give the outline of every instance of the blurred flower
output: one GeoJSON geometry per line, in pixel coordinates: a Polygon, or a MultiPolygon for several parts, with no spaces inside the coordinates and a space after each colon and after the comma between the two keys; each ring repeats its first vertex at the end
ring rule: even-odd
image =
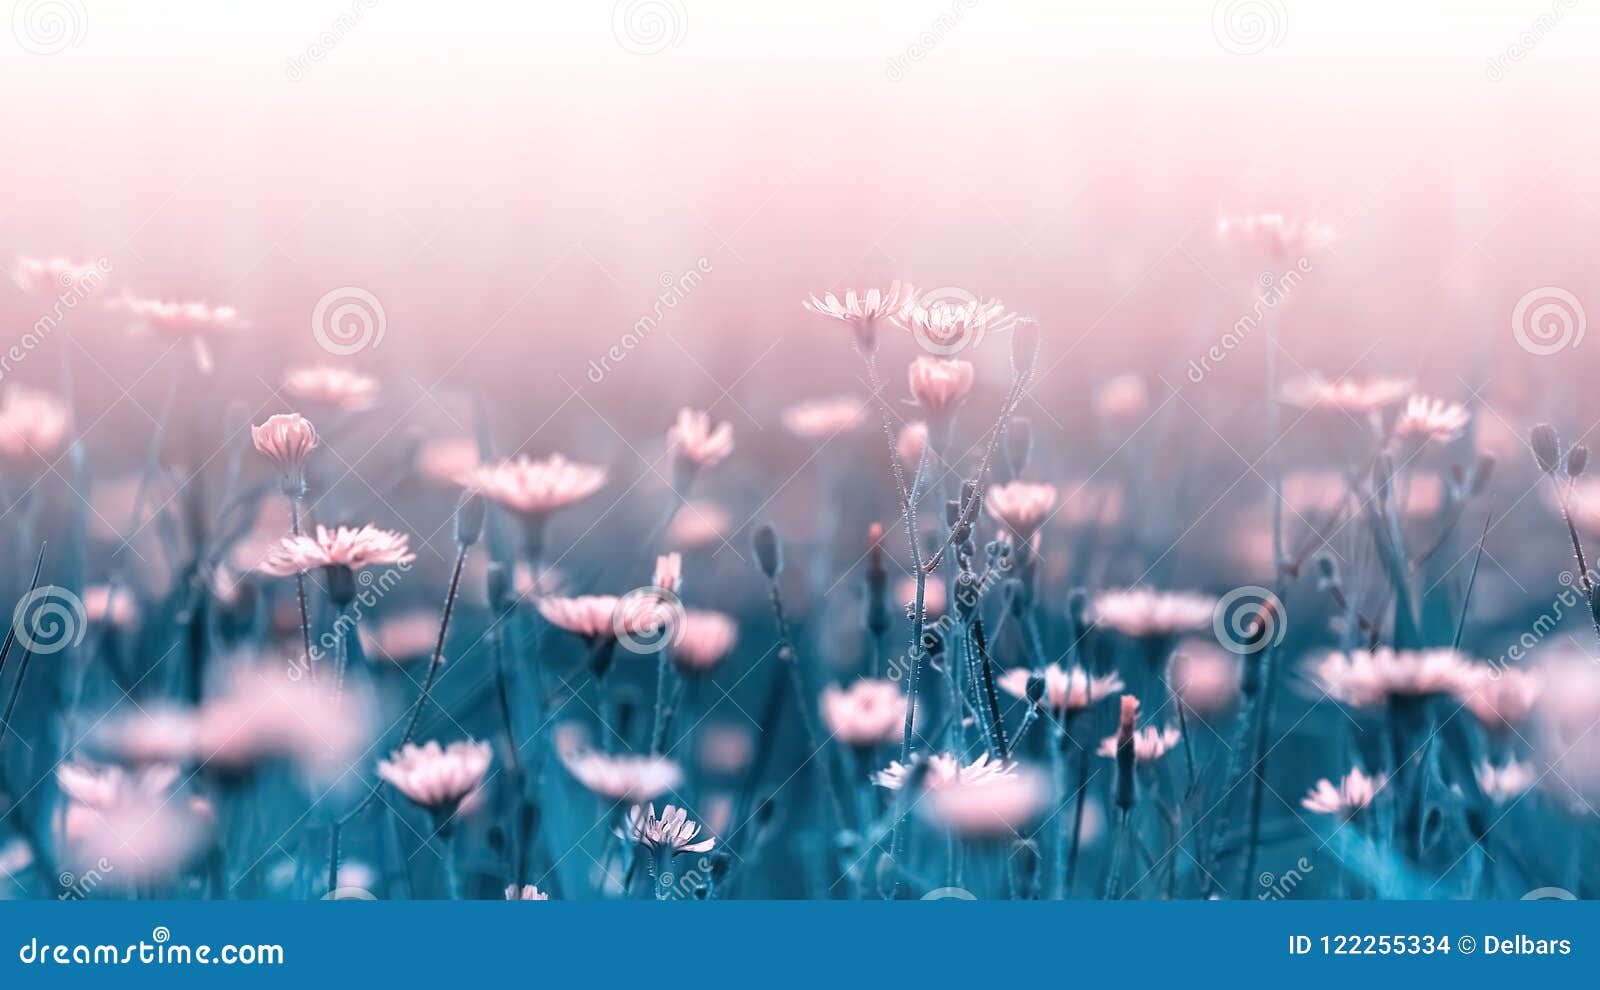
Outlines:
{"type": "Polygon", "coordinates": [[[985,507],[989,515],[1006,526],[1025,542],[1031,538],[1034,533],[1044,522],[1057,504],[1058,492],[1054,485],[1017,481],[1013,481],[1007,484],[989,487],[986,496],[985,507]]]}
{"type": "Polygon", "coordinates": [[[963,777],[951,785],[930,789],[921,807],[928,818],[947,829],[967,837],[1008,837],[1016,834],[1038,816],[1047,802],[1048,790],[1034,773],[1015,771],[972,779],[963,777]]]}
{"type": "Polygon", "coordinates": [[[906,467],[915,467],[920,460],[927,442],[928,428],[925,422],[917,421],[906,424],[899,433],[896,446],[897,455],[906,467]]]}
{"type": "Polygon", "coordinates": [[[1445,444],[1459,437],[1472,417],[1463,405],[1420,395],[1412,395],[1408,400],[1395,426],[1394,433],[1397,438],[1421,442],[1433,441],[1445,444]]]}
{"type": "Polygon", "coordinates": [[[970,391],[974,380],[974,367],[969,361],[949,360],[919,355],[911,364],[908,373],[910,391],[917,404],[935,416],[947,412],[960,404],[970,391]]]}
{"type": "MultiPolygon", "coordinates": [[[[1092,676],[1080,666],[1065,668],[1051,663],[1043,671],[1043,694],[1040,704],[1060,714],[1079,711],[1124,690],[1124,683],[1116,673],[1092,676]]],[[[1016,668],[1006,672],[997,682],[1001,688],[1016,697],[1027,700],[1029,683],[1036,674],[1025,668],[1016,668]]]]}
{"type": "MultiPolygon", "coordinates": [[[[537,606],[541,615],[555,626],[591,642],[614,636],[616,632],[615,620],[619,613],[620,598],[609,595],[585,595],[573,597],[547,597],[539,600],[537,606]]],[[[647,625],[647,620],[659,616],[651,609],[628,609],[623,618],[629,631],[648,632],[657,627],[647,625]]]]}
{"type": "Polygon", "coordinates": [[[734,528],[734,521],[725,510],[713,504],[699,501],[689,501],[684,504],[673,517],[666,536],[669,544],[687,549],[692,549],[720,542],[728,531],[734,528]]]}
{"type": "Polygon", "coordinates": [[[734,449],[732,425],[727,421],[713,427],[709,412],[684,408],[679,411],[675,424],[668,432],[668,443],[680,456],[700,468],[712,467],[724,460],[734,449]]]}
{"type": "Polygon", "coordinates": [[[749,765],[753,752],[750,734],[739,726],[725,725],[708,725],[701,734],[698,747],[700,765],[706,772],[731,776],[739,774],[749,765]]]}
{"type": "Polygon", "coordinates": [[[675,761],[662,756],[614,755],[601,753],[575,745],[558,745],[560,760],[574,778],[592,793],[611,801],[633,803],[651,802],[682,783],[682,770],[675,761]]]}
{"type": "Polygon", "coordinates": [[[534,461],[523,456],[476,467],[465,480],[465,487],[478,492],[508,510],[524,516],[542,516],[582,500],[597,492],[606,483],[607,473],[603,468],[568,461],[557,453],[543,460],[534,461]]]}
{"type": "Polygon", "coordinates": [[[1376,794],[1387,782],[1382,774],[1369,777],[1358,767],[1353,769],[1336,785],[1328,779],[1320,779],[1302,800],[1302,806],[1313,812],[1338,816],[1348,819],[1370,805],[1376,794]]]}
{"type": "Polygon", "coordinates": [[[154,803],[165,801],[178,781],[179,767],[171,763],[150,763],[129,771],[119,766],[101,766],[75,761],[59,765],[56,769],[57,782],[61,791],[70,799],[91,808],[103,810],[135,802],[154,803]]]}
{"type": "Polygon", "coordinates": [[[893,681],[862,678],[843,689],[830,684],[821,694],[821,711],[823,719],[832,734],[846,744],[857,747],[867,747],[897,741],[903,734],[908,703],[898,684],[893,681]]]}
{"type": "Polygon", "coordinates": [[[682,577],[682,554],[674,552],[657,556],[652,582],[655,588],[665,592],[678,593],[682,577]]]}
{"type": "Polygon", "coordinates": [[[1479,765],[1474,771],[1480,790],[1496,804],[1502,804],[1523,794],[1537,783],[1535,771],[1528,764],[1511,759],[1504,765],[1498,768],[1487,762],[1479,765]]]}
{"type": "Polygon", "coordinates": [[[1149,406],[1149,396],[1147,387],[1142,377],[1133,373],[1126,373],[1108,380],[1096,389],[1093,399],[1093,411],[1098,418],[1110,424],[1128,424],[1144,416],[1149,406]]]}
{"type": "Polygon", "coordinates": [[[23,291],[30,294],[63,293],[71,288],[81,290],[92,288],[102,280],[109,270],[99,262],[74,262],[65,258],[57,257],[46,259],[19,257],[13,276],[23,291]]]}
{"type": "Polygon", "coordinates": [[[436,740],[420,746],[409,743],[378,764],[378,776],[393,785],[413,803],[437,812],[453,813],[463,800],[482,786],[492,758],[492,748],[488,742],[462,740],[442,748],[436,740]]]}
{"type": "Polygon", "coordinates": [[[1334,471],[1300,471],[1285,475],[1280,491],[1284,504],[1300,515],[1329,515],[1338,510],[1351,496],[1349,484],[1344,476],[1334,471]]]}
{"type": "Polygon", "coordinates": [[[1280,262],[1317,253],[1330,244],[1335,236],[1333,229],[1325,224],[1311,218],[1290,218],[1281,213],[1270,212],[1257,214],[1222,218],[1218,224],[1218,236],[1225,241],[1242,245],[1264,256],[1268,261],[1280,262]]]}
{"type": "Polygon", "coordinates": [[[313,570],[319,567],[342,566],[355,570],[374,565],[409,564],[416,559],[409,549],[408,536],[366,525],[358,528],[340,526],[334,530],[318,525],[314,535],[286,536],[267,555],[257,569],[271,576],[284,577],[313,570]]]}
{"type": "Polygon", "coordinates": [[[464,486],[480,463],[478,443],[468,438],[448,438],[426,441],[419,450],[417,458],[418,471],[425,477],[447,484],[464,486]]]}
{"type": "Polygon", "coordinates": [[[63,861],[103,871],[102,881],[120,885],[167,880],[192,863],[201,850],[207,846],[215,825],[215,814],[204,799],[169,796],[154,798],[130,794],[113,803],[94,807],[74,800],[68,804],[62,817],[63,861]]]}
{"type": "Polygon", "coordinates": [[[312,424],[300,414],[274,414],[261,425],[251,427],[252,441],[256,449],[274,463],[285,475],[296,478],[301,477],[308,456],[319,445],[318,435],[312,424]]]}
{"type": "Polygon", "coordinates": [[[643,806],[635,804],[630,811],[630,833],[636,842],[654,851],[674,854],[684,852],[708,852],[715,846],[716,840],[710,836],[696,840],[702,826],[688,818],[686,810],[669,804],[665,807],[660,818],[656,817],[653,805],[643,806]]]}
{"type": "Polygon", "coordinates": [[[287,394],[303,403],[324,406],[351,412],[369,410],[376,402],[380,387],[376,378],[350,370],[330,365],[316,365],[292,369],[285,374],[282,387],[287,394]]]}
{"type": "Polygon", "coordinates": [[[137,330],[154,329],[190,343],[201,373],[209,373],[214,365],[208,341],[209,337],[241,329],[244,324],[237,310],[230,306],[215,306],[199,301],[175,301],[125,296],[108,304],[112,308],[125,310],[133,316],[137,330]]]}
{"type": "Polygon", "coordinates": [[[81,598],[86,618],[91,622],[104,622],[119,628],[130,628],[136,624],[139,618],[139,609],[136,598],[128,588],[104,584],[85,586],[81,598]]]}
{"type": "Polygon", "coordinates": [[[871,289],[862,294],[853,289],[846,291],[842,300],[829,291],[820,299],[814,295],[802,301],[802,306],[810,312],[846,323],[853,331],[857,344],[865,352],[870,354],[877,346],[876,328],[880,320],[897,316],[914,301],[915,291],[911,285],[894,281],[887,290],[871,289]]]}
{"type": "Polygon", "coordinates": [[[1091,622],[1112,629],[1131,637],[1162,637],[1197,631],[1211,625],[1217,602],[1213,597],[1188,592],[1161,592],[1147,587],[1102,592],[1092,600],[1090,608],[1091,622]]]}
{"type": "Polygon", "coordinates": [[[1493,733],[1506,733],[1521,725],[1530,715],[1541,692],[1542,682],[1539,672],[1520,668],[1494,668],[1487,665],[1474,665],[1471,675],[1457,687],[1458,696],[1486,730],[1493,733]]]}
{"type": "Polygon", "coordinates": [[[1027,319],[1010,311],[998,300],[967,300],[939,299],[925,306],[914,302],[895,315],[894,323],[911,333],[922,345],[940,353],[950,353],[979,344],[988,333],[1010,331],[1027,319]]]}
{"type": "Polygon", "coordinates": [[[1472,663],[1456,650],[1443,648],[1414,651],[1397,651],[1384,647],[1373,651],[1354,650],[1349,653],[1330,652],[1313,670],[1314,680],[1331,698],[1356,707],[1375,707],[1386,703],[1393,697],[1412,697],[1436,694],[1461,694],[1470,687],[1476,674],[1472,663]]]}
{"type": "Polygon", "coordinates": [[[669,655],[680,672],[686,676],[704,675],[721,662],[737,641],[738,626],[731,617],[720,612],[701,610],[687,610],[683,615],[675,644],[669,655]]]}
{"type": "Polygon", "coordinates": [[[546,892],[541,892],[537,886],[530,884],[519,887],[513,883],[505,888],[505,897],[507,901],[527,900],[537,901],[550,900],[550,895],[546,892]]]}
{"type": "Polygon", "coordinates": [[[359,629],[366,655],[369,660],[389,661],[397,663],[425,657],[430,657],[436,646],[440,623],[438,614],[428,609],[416,609],[373,623],[363,624],[359,629]]]}
{"type": "MultiPolygon", "coordinates": [[[[998,779],[1015,775],[1017,768],[1015,764],[992,760],[986,752],[969,764],[963,766],[956,757],[946,753],[936,753],[926,757],[926,772],[922,775],[921,787],[929,791],[940,790],[963,784],[984,784],[998,779]]],[[[901,790],[914,770],[896,761],[892,761],[889,766],[873,775],[873,782],[878,786],[891,790],[901,790]]]]}
{"type": "MultiPolygon", "coordinates": [[[[924,600],[923,604],[925,616],[936,617],[944,613],[947,602],[947,591],[944,584],[937,580],[927,580],[924,585],[924,600]]],[[[896,584],[896,596],[908,614],[915,601],[916,582],[914,577],[906,577],[896,584]]]]}
{"type": "Polygon", "coordinates": [[[841,397],[806,400],[787,407],[781,414],[783,425],[794,434],[805,439],[828,439],[835,435],[855,429],[865,421],[868,407],[859,397],[841,397]]]}
{"type": "MultiPolygon", "coordinates": [[[[1153,726],[1147,726],[1131,734],[1135,760],[1141,763],[1158,760],[1177,745],[1182,738],[1178,729],[1171,727],[1160,729],[1153,726]]],[[[1117,754],[1117,736],[1113,735],[1103,739],[1097,751],[1098,755],[1114,759],[1117,754]]]]}
{"type": "Polygon", "coordinates": [[[1354,414],[1366,414],[1380,411],[1405,399],[1412,393],[1414,382],[1408,379],[1381,377],[1368,380],[1344,378],[1332,383],[1313,376],[1288,383],[1282,390],[1281,399],[1288,404],[1307,409],[1322,408],[1354,414]]]}
{"type": "Polygon", "coordinates": [[[0,459],[16,463],[32,458],[48,460],[60,450],[68,434],[71,421],[70,411],[64,403],[53,395],[15,383],[7,389],[0,401],[0,459]]]}
{"type": "Polygon", "coordinates": [[[1201,640],[1186,640],[1175,650],[1169,665],[1171,686],[1185,706],[1204,716],[1214,716],[1227,710],[1239,696],[1242,671],[1238,659],[1212,642],[1201,640]]]}

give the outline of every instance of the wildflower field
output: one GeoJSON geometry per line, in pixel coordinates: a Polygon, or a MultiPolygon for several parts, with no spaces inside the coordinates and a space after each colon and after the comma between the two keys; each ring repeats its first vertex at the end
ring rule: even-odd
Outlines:
{"type": "Polygon", "coordinates": [[[1596,344],[1585,339],[1596,195],[1587,165],[1547,161],[1533,139],[1484,162],[1491,126],[1536,112],[1559,54],[1461,58],[1387,107],[1374,90],[1331,96],[1241,28],[1195,15],[1224,58],[1197,76],[1235,98],[1277,87],[1273,102],[1232,118],[1204,95],[1141,84],[1042,124],[1015,93],[1072,93],[1075,77],[1038,52],[997,67],[993,12],[957,2],[898,54],[801,44],[767,77],[749,51],[711,70],[687,27],[728,24],[671,1],[637,24],[625,0],[574,32],[607,50],[577,71],[589,95],[562,93],[559,53],[520,69],[419,58],[377,5],[302,14],[261,57],[137,70],[122,94],[95,88],[138,41],[69,40],[19,19],[12,31],[53,94],[21,130],[34,157],[5,164],[0,332],[0,899],[1572,899],[1600,894],[1600,468],[1591,464],[1596,344]],[[1413,147],[1351,155],[1405,121],[1438,90],[1485,86],[1482,120],[1454,111],[1413,147]],[[721,73],[770,85],[789,118],[778,127],[721,73]],[[1170,130],[1193,146],[1192,168],[1158,157],[1170,130]],[[1214,142],[1182,110],[1220,116],[1214,142]],[[837,57],[843,83],[812,89],[837,57]]]}

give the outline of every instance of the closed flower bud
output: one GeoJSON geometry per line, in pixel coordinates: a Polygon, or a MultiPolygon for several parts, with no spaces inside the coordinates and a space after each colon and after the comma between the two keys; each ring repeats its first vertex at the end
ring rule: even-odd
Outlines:
{"type": "Polygon", "coordinates": [[[1025,694],[1028,701],[1034,705],[1038,705],[1044,697],[1047,685],[1045,677],[1036,673],[1030,673],[1027,679],[1025,687],[1025,694]]]}
{"type": "Polygon", "coordinates": [[[781,543],[775,529],[769,524],[763,524],[752,534],[752,548],[762,572],[770,579],[775,579],[782,567],[781,543]]]}
{"type": "Polygon", "coordinates": [[[1319,552],[1314,559],[1319,579],[1319,589],[1324,590],[1340,584],[1340,576],[1336,559],[1330,554],[1326,552],[1319,552]]]}
{"type": "Polygon", "coordinates": [[[1576,445],[1568,452],[1566,460],[1566,469],[1568,476],[1575,479],[1581,477],[1586,468],[1589,453],[1587,447],[1583,445],[1576,445]]]}
{"type": "Polygon", "coordinates": [[[484,497],[471,493],[463,496],[456,509],[455,516],[455,540],[459,547],[470,547],[480,539],[484,523],[486,509],[484,497]]]}
{"type": "Polygon", "coordinates": [[[1132,809],[1135,799],[1135,757],[1134,738],[1138,712],[1140,707],[1139,698],[1124,693],[1121,698],[1121,704],[1115,754],[1117,773],[1114,798],[1115,806],[1125,813],[1132,809]]]}
{"type": "Polygon", "coordinates": [[[1088,627],[1088,605],[1089,599],[1087,589],[1080,587],[1071,589],[1067,597],[1067,612],[1073,623],[1075,637],[1082,634],[1088,627]]]}
{"type": "Polygon", "coordinates": [[[1530,435],[1530,444],[1540,471],[1548,473],[1556,471],[1560,463],[1559,438],[1553,426],[1542,422],[1534,427],[1530,435]]]}

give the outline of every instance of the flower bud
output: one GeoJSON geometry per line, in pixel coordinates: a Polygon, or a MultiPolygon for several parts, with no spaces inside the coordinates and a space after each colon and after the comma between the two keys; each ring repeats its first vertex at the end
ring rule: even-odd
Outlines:
{"type": "Polygon", "coordinates": [[[1560,451],[1559,438],[1553,426],[1542,422],[1534,427],[1530,435],[1530,444],[1539,469],[1546,473],[1553,473],[1560,464],[1560,451]]]}
{"type": "Polygon", "coordinates": [[[1116,763],[1117,773],[1114,800],[1115,806],[1125,813],[1132,809],[1135,799],[1135,760],[1134,735],[1140,703],[1137,697],[1124,693],[1121,697],[1121,705],[1116,748],[1116,763]]]}
{"type": "Polygon", "coordinates": [[[1566,460],[1566,470],[1569,477],[1575,479],[1582,476],[1586,468],[1589,452],[1585,445],[1576,445],[1568,452],[1566,460]]]}
{"type": "Polygon", "coordinates": [[[460,499],[455,512],[455,541],[459,547],[470,547],[479,540],[484,526],[486,507],[484,497],[475,493],[467,493],[460,499]]]}
{"type": "Polygon", "coordinates": [[[764,524],[755,530],[752,536],[752,548],[760,568],[769,579],[775,579],[782,567],[782,559],[781,546],[778,535],[772,525],[764,524]]]}

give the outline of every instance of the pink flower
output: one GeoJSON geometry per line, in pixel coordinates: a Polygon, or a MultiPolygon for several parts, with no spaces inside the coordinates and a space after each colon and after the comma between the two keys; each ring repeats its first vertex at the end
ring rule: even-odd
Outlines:
{"type": "Polygon", "coordinates": [[[1306,409],[1326,409],[1361,415],[1377,412],[1401,402],[1411,394],[1415,383],[1408,379],[1385,377],[1363,380],[1344,378],[1331,383],[1316,377],[1309,377],[1285,384],[1281,394],[1282,401],[1306,409]]]}
{"type": "Polygon", "coordinates": [[[683,407],[679,412],[675,424],[668,432],[668,442],[679,454],[697,467],[708,468],[717,465],[732,452],[734,446],[731,422],[724,422],[713,428],[709,413],[683,407]]]}
{"type": "Polygon", "coordinates": [[[1219,714],[1228,709],[1239,696],[1241,673],[1239,661],[1214,643],[1200,640],[1191,640],[1179,645],[1170,662],[1170,678],[1173,689],[1186,706],[1203,715],[1209,716],[1219,714]]]}
{"type": "Polygon", "coordinates": [[[69,431],[71,420],[70,412],[64,403],[50,394],[21,385],[11,385],[0,402],[0,458],[14,463],[33,458],[47,460],[56,454],[63,445],[69,431]]]}
{"type": "Polygon", "coordinates": [[[396,663],[431,656],[436,646],[440,622],[437,614],[428,610],[415,610],[382,620],[374,626],[362,625],[361,630],[362,641],[368,660],[382,660],[396,663]]]}
{"type": "MultiPolygon", "coordinates": [[[[940,790],[964,784],[981,785],[1017,773],[1016,765],[999,761],[992,761],[986,752],[970,764],[963,766],[957,758],[947,753],[936,753],[926,758],[927,769],[922,778],[921,787],[928,791],[940,790]]],[[[891,790],[901,790],[912,776],[912,769],[894,760],[887,768],[873,775],[873,782],[878,786],[891,790]]]]}
{"type": "Polygon", "coordinates": [[[1137,420],[1145,414],[1149,405],[1148,390],[1144,381],[1138,374],[1128,373],[1112,378],[1096,389],[1093,400],[1093,409],[1097,417],[1108,423],[1122,424],[1137,420]]]}
{"type": "Polygon", "coordinates": [[[751,762],[753,749],[750,734],[740,727],[725,725],[709,725],[702,732],[698,747],[700,766],[710,773],[732,776],[742,772],[751,762]]]}
{"type": "Polygon", "coordinates": [[[469,474],[466,486],[511,511],[524,516],[543,516],[589,497],[605,485],[607,474],[604,468],[572,462],[556,453],[540,462],[521,457],[480,466],[469,474]]]}
{"type": "Polygon", "coordinates": [[[667,533],[667,541],[674,546],[691,549],[719,542],[724,538],[724,534],[734,527],[734,521],[725,510],[711,503],[690,500],[675,514],[667,533]]]}
{"type": "Polygon", "coordinates": [[[573,597],[547,597],[538,601],[537,607],[543,617],[557,627],[591,641],[614,635],[613,618],[618,609],[619,598],[609,595],[586,595],[573,597]]]}
{"type": "Polygon", "coordinates": [[[128,803],[156,803],[166,800],[178,782],[179,770],[175,764],[167,763],[146,764],[135,770],[126,770],[119,766],[97,766],[81,762],[68,762],[57,766],[56,773],[58,785],[63,793],[72,800],[93,809],[105,810],[128,803]]]}
{"type": "Polygon", "coordinates": [[[1161,637],[1197,631],[1211,625],[1218,599],[1194,593],[1162,592],[1144,587],[1103,592],[1091,602],[1090,614],[1093,622],[1132,637],[1161,637]]]}
{"type": "Polygon", "coordinates": [[[676,642],[670,655],[680,672],[687,676],[703,675],[720,663],[737,641],[737,625],[731,617],[719,612],[700,610],[689,610],[684,613],[676,642]]]}
{"type": "Polygon", "coordinates": [[[853,397],[840,397],[802,401],[783,410],[781,417],[784,427],[800,437],[813,440],[830,438],[838,434],[855,429],[865,421],[867,414],[866,404],[860,399],[853,397]]]}
{"type": "Polygon", "coordinates": [[[1387,782],[1382,774],[1369,777],[1358,767],[1353,769],[1336,785],[1328,779],[1320,779],[1302,800],[1302,806],[1313,812],[1340,816],[1347,819],[1369,806],[1377,793],[1387,782]]]}
{"type": "Polygon", "coordinates": [[[324,406],[346,411],[365,411],[375,404],[380,387],[376,378],[333,365],[317,365],[292,369],[284,377],[283,388],[287,394],[304,403],[324,406]]]}
{"type": "Polygon", "coordinates": [[[1471,677],[1465,678],[1456,690],[1459,697],[1488,732],[1505,733],[1522,724],[1532,712],[1542,690],[1542,679],[1538,671],[1516,668],[1492,668],[1486,665],[1474,665],[1471,677]]]}
{"type": "Polygon", "coordinates": [[[255,448],[269,459],[286,475],[297,477],[302,474],[306,460],[319,443],[317,432],[311,423],[298,413],[272,415],[261,426],[251,426],[252,440],[255,448]]]}
{"type": "MultiPolygon", "coordinates": [[[[1158,760],[1177,745],[1182,738],[1178,728],[1170,727],[1159,729],[1153,726],[1147,726],[1131,734],[1135,760],[1141,763],[1158,760]]],[[[1118,738],[1116,734],[1103,739],[1097,751],[1098,755],[1114,759],[1116,758],[1118,738]]]]}
{"type": "Polygon", "coordinates": [[[477,442],[466,438],[449,438],[427,441],[418,452],[417,465],[421,474],[430,479],[452,485],[467,485],[467,480],[480,464],[477,442]]]}
{"type": "Polygon", "coordinates": [[[43,294],[47,292],[64,293],[70,290],[87,291],[94,289],[110,271],[110,265],[103,260],[95,262],[76,262],[60,257],[45,259],[19,257],[14,276],[24,292],[32,294],[43,294]]]}
{"type": "Polygon", "coordinates": [[[918,421],[909,423],[902,428],[897,438],[896,453],[904,465],[914,468],[920,460],[927,442],[928,428],[925,422],[918,421]]]}
{"type": "Polygon", "coordinates": [[[887,680],[859,679],[844,690],[830,684],[823,692],[821,698],[821,714],[830,732],[842,741],[852,746],[865,747],[896,741],[902,736],[908,703],[897,683],[887,680]]]}
{"type": "MultiPolygon", "coordinates": [[[[1043,671],[1044,691],[1040,704],[1059,713],[1076,712],[1124,690],[1125,685],[1116,673],[1092,676],[1081,667],[1063,668],[1056,664],[1050,664],[1043,671]]],[[[1017,668],[1006,672],[997,682],[1001,688],[1016,697],[1027,699],[1029,682],[1034,673],[1024,668],[1017,668]]]]}
{"type": "Polygon", "coordinates": [[[125,297],[108,305],[125,310],[133,316],[139,329],[153,328],[176,338],[189,341],[201,373],[209,373],[214,367],[207,338],[241,329],[245,325],[237,310],[230,306],[215,306],[199,301],[180,301],[125,297]]]}
{"type": "Polygon", "coordinates": [[[869,353],[876,349],[876,328],[879,320],[897,317],[912,301],[916,291],[912,286],[895,281],[885,292],[875,288],[862,294],[853,289],[846,291],[842,300],[829,291],[820,299],[814,295],[801,302],[807,311],[846,323],[852,329],[859,347],[869,353]]]}
{"type": "Polygon", "coordinates": [[[1242,244],[1263,255],[1269,260],[1278,262],[1317,253],[1334,240],[1334,231],[1327,225],[1309,218],[1289,218],[1281,213],[1264,213],[1221,219],[1218,225],[1218,234],[1222,239],[1242,244]]]}
{"type": "Polygon", "coordinates": [[[708,852],[715,846],[716,838],[709,836],[695,840],[701,829],[700,824],[688,819],[686,810],[669,804],[664,808],[661,817],[657,819],[653,806],[634,805],[630,811],[630,833],[636,842],[654,851],[675,854],[685,852],[708,852]]]}
{"type": "Polygon", "coordinates": [[[970,362],[919,356],[911,364],[908,374],[910,390],[917,403],[931,414],[937,415],[955,408],[970,392],[974,379],[974,368],[970,362]]]}
{"type": "Polygon", "coordinates": [[[1008,331],[1029,320],[1009,311],[997,300],[980,301],[974,298],[964,301],[949,299],[935,299],[924,305],[914,303],[895,315],[895,323],[910,332],[923,348],[937,355],[949,355],[980,344],[988,333],[1008,331]]]}
{"type": "MultiPolygon", "coordinates": [[[[937,580],[927,580],[924,586],[924,598],[923,607],[926,616],[938,616],[944,613],[947,602],[947,591],[944,584],[937,580]]],[[[909,614],[915,602],[915,577],[906,577],[896,584],[896,597],[909,614]]]]}
{"type": "Polygon", "coordinates": [[[92,585],[84,588],[81,598],[86,618],[91,622],[106,622],[119,628],[130,628],[139,620],[139,608],[134,595],[127,588],[108,585],[92,585]]]}
{"type": "Polygon", "coordinates": [[[985,507],[989,515],[1006,526],[1024,542],[1028,541],[1049,516],[1057,504],[1058,492],[1054,485],[1017,481],[991,487],[986,494],[985,507]]]}
{"type": "Polygon", "coordinates": [[[1331,698],[1355,707],[1374,707],[1387,703],[1392,697],[1414,697],[1435,694],[1460,694],[1469,688],[1477,675],[1473,663],[1454,649],[1442,648],[1414,651],[1396,651],[1385,647],[1373,651],[1355,650],[1347,654],[1335,652],[1327,655],[1314,669],[1313,678],[1331,698]]]}
{"type": "Polygon", "coordinates": [[[270,552],[257,569],[271,576],[284,577],[307,572],[320,567],[342,566],[355,570],[374,565],[409,564],[416,559],[410,551],[408,537],[368,525],[357,528],[341,526],[334,530],[318,525],[314,536],[304,535],[284,537],[270,552]]]}
{"type": "Polygon", "coordinates": [[[453,742],[442,748],[437,741],[430,741],[420,747],[409,743],[378,764],[378,777],[390,783],[416,805],[432,810],[453,813],[463,800],[482,786],[492,758],[492,749],[489,743],[466,740],[453,742]]]}
{"type": "Polygon", "coordinates": [[[1523,794],[1536,784],[1538,779],[1532,767],[1520,761],[1512,760],[1498,768],[1486,762],[1475,768],[1475,774],[1480,790],[1496,804],[1502,804],[1523,794]]]}
{"type": "Polygon", "coordinates": [[[191,864],[208,842],[215,825],[215,814],[202,798],[171,795],[156,798],[134,795],[99,808],[75,801],[68,803],[62,819],[63,863],[101,871],[106,881],[112,884],[166,881],[191,864]]]}
{"type": "Polygon", "coordinates": [[[1395,437],[1421,442],[1434,441],[1440,443],[1446,443],[1459,437],[1471,419],[1471,415],[1464,406],[1439,399],[1414,394],[1408,401],[1395,425],[1395,437]]]}
{"type": "Polygon", "coordinates": [[[1046,803],[1048,790],[1033,773],[1015,771],[973,779],[959,779],[954,784],[929,790],[921,806],[925,815],[934,822],[960,835],[975,838],[996,838],[1016,835],[1039,815],[1046,803]]]}
{"type": "Polygon", "coordinates": [[[676,594],[680,589],[682,570],[682,554],[674,552],[657,557],[653,578],[653,586],[662,591],[676,594]]]}
{"type": "Polygon", "coordinates": [[[682,782],[682,771],[677,762],[662,756],[612,755],[593,751],[577,745],[559,746],[561,762],[586,789],[599,796],[616,802],[643,803],[652,801],[676,787],[682,782]]]}
{"type": "Polygon", "coordinates": [[[510,901],[541,901],[550,899],[550,895],[546,892],[541,892],[537,886],[530,884],[519,887],[513,883],[505,888],[505,900],[510,901]]]}

